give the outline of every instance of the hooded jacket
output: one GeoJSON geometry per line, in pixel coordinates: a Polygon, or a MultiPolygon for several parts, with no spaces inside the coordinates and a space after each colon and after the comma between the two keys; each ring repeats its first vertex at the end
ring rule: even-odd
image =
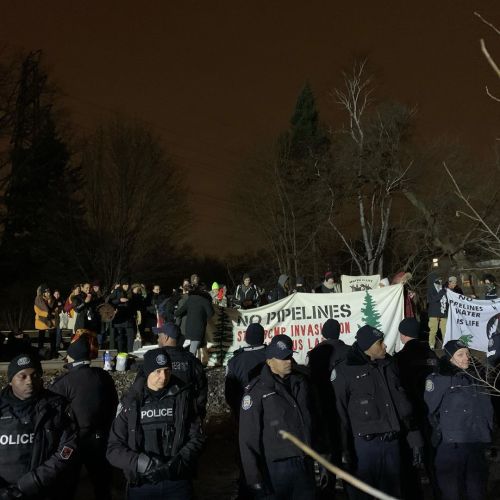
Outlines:
{"type": "Polygon", "coordinates": [[[443,357],[439,362],[439,372],[428,376],[426,380],[424,399],[428,409],[428,417],[436,438],[435,445],[441,438],[443,443],[490,443],[493,424],[493,408],[491,402],[491,397],[486,387],[481,387],[481,382],[472,378],[471,374],[451,364],[447,358],[443,357]]]}
{"type": "Polygon", "coordinates": [[[269,295],[269,303],[275,302],[284,298],[288,296],[288,292],[283,288],[289,279],[289,275],[283,274],[279,276],[277,285],[272,291],[269,295]]]}

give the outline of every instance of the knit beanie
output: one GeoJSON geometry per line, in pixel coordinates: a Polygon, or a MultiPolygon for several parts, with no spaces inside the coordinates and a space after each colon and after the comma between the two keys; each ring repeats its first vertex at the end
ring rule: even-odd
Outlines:
{"type": "Polygon", "coordinates": [[[356,340],[358,344],[362,351],[366,351],[376,342],[384,338],[384,334],[379,330],[369,325],[365,325],[359,329],[356,335],[356,340]]]}
{"type": "Polygon", "coordinates": [[[155,335],[159,335],[162,334],[170,338],[174,339],[178,339],[181,334],[179,326],[172,322],[168,322],[159,327],[153,327],[152,330],[155,335]]]}
{"type": "Polygon", "coordinates": [[[8,376],[8,382],[11,382],[13,377],[19,372],[25,369],[34,368],[41,376],[43,373],[42,367],[39,360],[31,355],[27,354],[20,354],[11,360],[8,366],[7,374],[8,376]]]}
{"type": "Polygon", "coordinates": [[[420,334],[420,323],[414,318],[406,318],[401,321],[398,328],[400,333],[406,336],[414,339],[418,339],[420,334]]]}
{"type": "Polygon", "coordinates": [[[86,336],[82,335],[75,341],[71,343],[68,347],[67,351],[67,355],[71,357],[75,362],[82,361],[86,361],[90,360],[90,347],[89,342],[86,336]]]}
{"type": "Polygon", "coordinates": [[[451,340],[446,343],[443,348],[445,357],[449,360],[450,359],[451,359],[458,350],[463,348],[467,348],[467,345],[464,343],[459,339],[455,340],[451,340]]]}
{"type": "Polygon", "coordinates": [[[245,339],[246,343],[253,346],[255,345],[259,345],[263,344],[264,340],[264,329],[260,323],[251,323],[247,328],[245,335],[245,339]]]}
{"type": "Polygon", "coordinates": [[[333,319],[328,319],[324,324],[322,328],[322,335],[324,338],[331,339],[339,339],[340,333],[340,324],[337,320],[333,319]]]}
{"type": "Polygon", "coordinates": [[[217,282],[213,282],[211,289],[214,290],[219,290],[219,288],[220,288],[218,283],[217,282]]]}
{"type": "Polygon", "coordinates": [[[154,371],[158,369],[162,369],[167,368],[171,369],[172,366],[171,359],[166,349],[162,348],[156,348],[147,351],[144,356],[143,369],[146,378],[154,371]]]}

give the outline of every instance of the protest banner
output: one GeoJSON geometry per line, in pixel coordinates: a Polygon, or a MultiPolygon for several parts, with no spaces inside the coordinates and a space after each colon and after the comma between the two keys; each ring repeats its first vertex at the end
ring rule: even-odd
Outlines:
{"type": "Polygon", "coordinates": [[[250,323],[259,322],[265,330],[265,343],[269,342],[274,335],[288,334],[294,342],[295,360],[299,363],[304,363],[308,351],[313,348],[322,340],[321,333],[322,327],[327,319],[332,318],[339,320],[341,330],[340,339],[350,346],[354,341],[357,330],[367,323],[383,331],[388,352],[393,352],[399,345],[398,325],[403,318],[403,285],[396,285],[362,292],[322,294],[296,293],[274,303],[254,309],[246,310],[225,309],[224,313],[230,319],[232,326],[232,343],[228,347],[228,356],[224,356],[224,364],[231,357],[230,353],[244,345],[245,330],[250,323]]]}
{"type": "Polygon", "coordinates": [[[495,341],[500,336],[500,299],[488,300],[478,300],[458,294],[448,289],[447,292],[447,298],[449,305],[448,316],[444,343],[450,340],[460,339],[468,346],[473,349],[493,355],[496,348],[495,341]]]}
{"type": "Polygon", "coordinates": [[[358,276],[342,275],[341,278],[342,292],[345,293],[360,291],[370,290],[378,288],[380,281],[380,275],[358,276]]]}

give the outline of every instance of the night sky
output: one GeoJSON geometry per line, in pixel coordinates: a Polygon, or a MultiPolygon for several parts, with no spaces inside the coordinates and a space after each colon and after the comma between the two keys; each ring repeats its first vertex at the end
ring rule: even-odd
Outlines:
{"type": "Polygon", "coordinates": [[[161,138],[166,148],[187,177],[190,201],[195,217],[189,240],[199,252],[220,255],[252,248],[245,221],[236,219],[235,208],[246,200],[237,183],[238,173],[254,150],[268,143],[286,128],[297,96],[305,82],[309,80],[317,97],[322,119],[334,127],[341,125],[342,115],[329,97],[330,90],[341,83],[340,70],[349,68],[355,56],[368,56],[379,85],[377,97],[394,99],[419,107],[417,135],[424,141],[442,135],[457,137],[480,157],[490,154],[496,136],[500,136],[500,104],[492,102],[484,93],[485,84],[500,95],[500,85],[479,50],[479,39],[484,36],[493,54],[500,60],[500,39],[472,14],[475,9],[500,27],[500,1],[492,0],[478,2],[450,0],[408,2],[367,0],[354,2],[324,1],[147,1],[52,1],[0,0],[0,40],[14,49],[42,49],[52,76],[67,95],[64,102],[78,131],[89,131],[101,119],[115,112],[145,120],[161,138]]]}

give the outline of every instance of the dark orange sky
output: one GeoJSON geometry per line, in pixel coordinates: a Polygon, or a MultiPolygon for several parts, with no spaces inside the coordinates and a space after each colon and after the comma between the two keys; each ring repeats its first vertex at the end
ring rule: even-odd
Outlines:
{"type": "Polygon", "coordinates": [[[307,80],[313,85],[323,120],[337,127],[343,118],[328,96],[331,89],[340,83],[340,70],[350,66],[355,56],[366,55],[377,74],[378,98],[390,97],[418,107],[418,134],[425,140],[441,135],[456,136],[480,154],[490,149],[499,130],[500,107],[484,94],[484,84],[500,92],[500,86],[479,51],[479,38],[483,36],[500,61],[500,40],[472,15],[475,9],[500,26],[500,1],[420,0],[416,2],[359,0],[355,2],[321,1],[175,1],[87,0],[83,2],[56,1],[0,0],[0,39],[14,48],[41,49],[55,79],[68,96],[65,104],[72,111],[74,123],[85,131],[113,110],[147,121],[161,137],[167,149],[187,176],[195,217],[190,240],[201,253],[224,253],[241,250],[246,243],[245,224],[233,216],[235,204],[245,203],[234,181],[245,160],[255,148],[270,141],[286,127],[298,93],[307,80]]]}

